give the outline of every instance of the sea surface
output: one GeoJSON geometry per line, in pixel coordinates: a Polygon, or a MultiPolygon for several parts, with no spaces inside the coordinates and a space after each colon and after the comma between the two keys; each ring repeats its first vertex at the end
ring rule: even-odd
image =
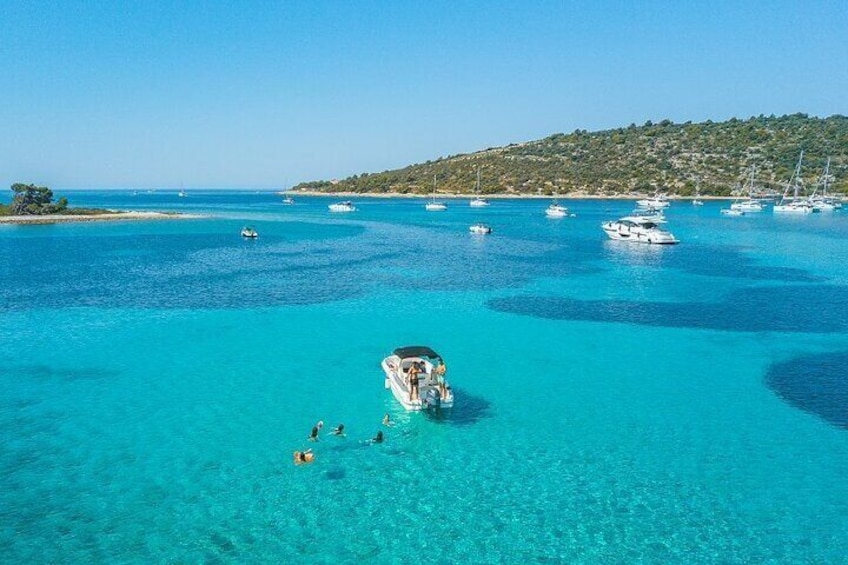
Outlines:
{"type": "Polygon", "coordinates": [[[630,212],[633,201],[564,201],[576,216],[552,221],[542,213],[549,202],[497,200],[487,209],[471,209],[465,200],[448,201],[447,212],[425,212],[424,200],[360,198],[353,214],[329,214],[331,199],[298,197],[292,207],[272,193],[191,191],[182,199],[175,192],[65,191],[72,205],[198,213],[202,219],[0,227],[0,563],[847,563],[848,557],[848,211],[788,219],[766,212],[733,219],[719,215],[720,203],[675,202],[667,213],[668,227],[682,242],[675,247],[645,246],[607,240],[599,224],[630,212]],[[457,402],[452,410],[436,414],[406,413],[385,388],[379,362],[397,346],[427,344],[444,356],[457,402]],[[292,452],[311,447],[317,457],[311,465],[293,466],[292,452]],[[491,236],[469,235],[468,226],[480,220],[495,228],[491,236]],[[305,440],[318,420],[325,423],[319,442],[305,440]],[[238,235],[246,224],[260,232],[255,242],[238,235]],[[367,442],[381,429],[387,438],[382,445],[367,442]],[[346,438],[326,433],[344,422],[346,438]],[[396,425],[380,425],[387,412],[396,425]]]}

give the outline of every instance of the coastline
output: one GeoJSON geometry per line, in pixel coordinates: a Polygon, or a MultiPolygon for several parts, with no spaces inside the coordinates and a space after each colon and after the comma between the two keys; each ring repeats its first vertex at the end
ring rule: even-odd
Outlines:
{"type": "MultiPolygon", "coordinates": [[[[575,192],[561,195],[535,195],[508,193],[485,194],[465,193],[439,193],[435,196],[440,199],[471,199],[479,197],[491,200],[502,200],[506,199],[519,200],[623,200],[636,200],[653,197],[649,195],[593,195],[586,193],[575,192]]],[[[326,197],[350,199],[355,198],[393,198],[426,199],[432,198],[432,194],[414,194],[393,192],[379,193],[335,192],[330,193],[318,191],[304,190],[287,190],[274,193],[280,196],[295,196],[326,197]]],[[[690,201],[696,199],[714,201],[735,200],[736,196],[675,196],[669,195],[668,200],[690,201]]]]}
{"type": "Polygon", "coordinates": [[[21,225],[33,225],[61,223],[104,221],[126,221],[184,219],[197,219],[203,216],[190,214],[157,212],[119,211],[101,214],[87,215],[41,215],[13,216],[0,216],[0,224],[21,225]]]}

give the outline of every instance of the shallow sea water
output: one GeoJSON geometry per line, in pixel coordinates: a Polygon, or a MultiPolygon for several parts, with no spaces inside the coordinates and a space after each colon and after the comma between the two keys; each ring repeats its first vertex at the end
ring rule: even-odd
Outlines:
{"type": "Polygon", "coordinates": [[[356,214],[330,215],[324,198],[302,198],[286,207],[272,194],[195,192],[182,199],[171,193],[78,192],[67,194],[76,205],[197,212],[208,216],[198,220],[16,227],[0,226],[0,371],[4,392],[0,399],[0,561],[12,563],[348,563],[843,563],[848,552],[848,394],[844,385],[848,359],[848,216],[839,213],[805,218],[721,217],[718,203],[698,208],[676,202],[666,215],[681,245],[660,249],[607,241],[599,224],[629,212],[632,202],[567,202],[577,217],[548,221],[542,201],[497,201],[482,211],[455,200],[444,213],[425,213],[422,200],[360,199],[356,214]],[[445,356],[457,398],[453,411],[434,415],[405,413],[384,387],[379,362],[393,347],[427,343],[445,356]],[[318,419],[328,428],[344,421],[348,437],[305,441],[318,419]],[[295,467],[291,452],[310,446],[317,453],[314,464],[295,467]],[[471,236],[466,227],[481,219],[496,229],[489,237],[471,236]],[[244,242],[237,233],[249,223],[261,236],[244,242]],[[380,446],[366,443],[381,428],[388,439],[380,446]],[[390,429],[379,424],[386,411],[396,420],[390,429]]]}

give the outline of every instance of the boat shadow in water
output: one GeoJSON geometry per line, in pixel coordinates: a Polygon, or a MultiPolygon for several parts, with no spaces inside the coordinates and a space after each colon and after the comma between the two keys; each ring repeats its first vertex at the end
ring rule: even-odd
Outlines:
{"type": "Polygon", "coordinates": [[[817,416],[834,426],[848,430],[848,380],[844,377],[848,369],[848,351],[837,352],[799,357],[788,361],[772,365],[767,372],[764,379],[767,386],[783,400],[792,406],[817,416]]]}
{"type": "Polygon", "coordinates": [[[424,413],[429,420],[441,424],[447,424],[461,426],[474,424],[483,419],[492,417],[492,404],[484,398],[470,393],[460,388],[452,387],[455,401],[454,407],[449,409],[441,409],[425,410],[424,413]]]}

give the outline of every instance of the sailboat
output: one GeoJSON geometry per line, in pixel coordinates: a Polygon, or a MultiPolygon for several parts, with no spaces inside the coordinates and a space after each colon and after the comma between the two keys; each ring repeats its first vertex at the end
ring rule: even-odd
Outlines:
{"type": "Polygon", "coordinates": [[[810,199],[810,203],[822,211],[830,212],[842,208],[842,203],[832,197],[828,196],[827,190],[828,185],[832,178],[829,172],[830,164],[830,157],[828,157],[826,166],[818,181],[816,189],[810,199]],[[818,187],[822,186],[822,192],[818,195],[818,187]]]}
{"type": "Polygon", "coordinates": [[[447,205],[442,202],[436,201],[436,175],[434,175],[432,200],[425,205],[425,209],[428,211],[443,211],[447,209],[447,205]]]}
{"type": "Polygon", "coordinates": [[[489,206],[489,202],[484,198],[480,197],[480,170],[478,166],[477,171],[477,177],[475,191],[475,198],[470,201],[469,204],[472,207],[484,207],[489,206]]]}
{"type": "Polygon", "coordinates": [[[694,199],[692,201],[692,205],[697,206],[701,206],[705,203],[700,199],[700,187],[699,183],[697,184],[696,185],[696,190],[694,199]]]}
{"type": "Polygon", "coordinates": [[[754,191],[754,183],[756,168],[752,166],[749,178],[747,185],[748,189],[748,198],[744,200],[738,200],[732,203],[730,207],[733,210],[738,210],[744,212],[760,212],[763,210],[763,206],[761,202],[753,197],[754,191]]]}
{"type": "Polygon", "coordinates": [[[804,152],[801,150],[798,162],[779,203],[773,207],[773,211],[777,213],[807,214],[821,211],[816,207],[807,199],[801,198],[800,194],[803,190],[801,175],[801,166],[804,152]]]}

